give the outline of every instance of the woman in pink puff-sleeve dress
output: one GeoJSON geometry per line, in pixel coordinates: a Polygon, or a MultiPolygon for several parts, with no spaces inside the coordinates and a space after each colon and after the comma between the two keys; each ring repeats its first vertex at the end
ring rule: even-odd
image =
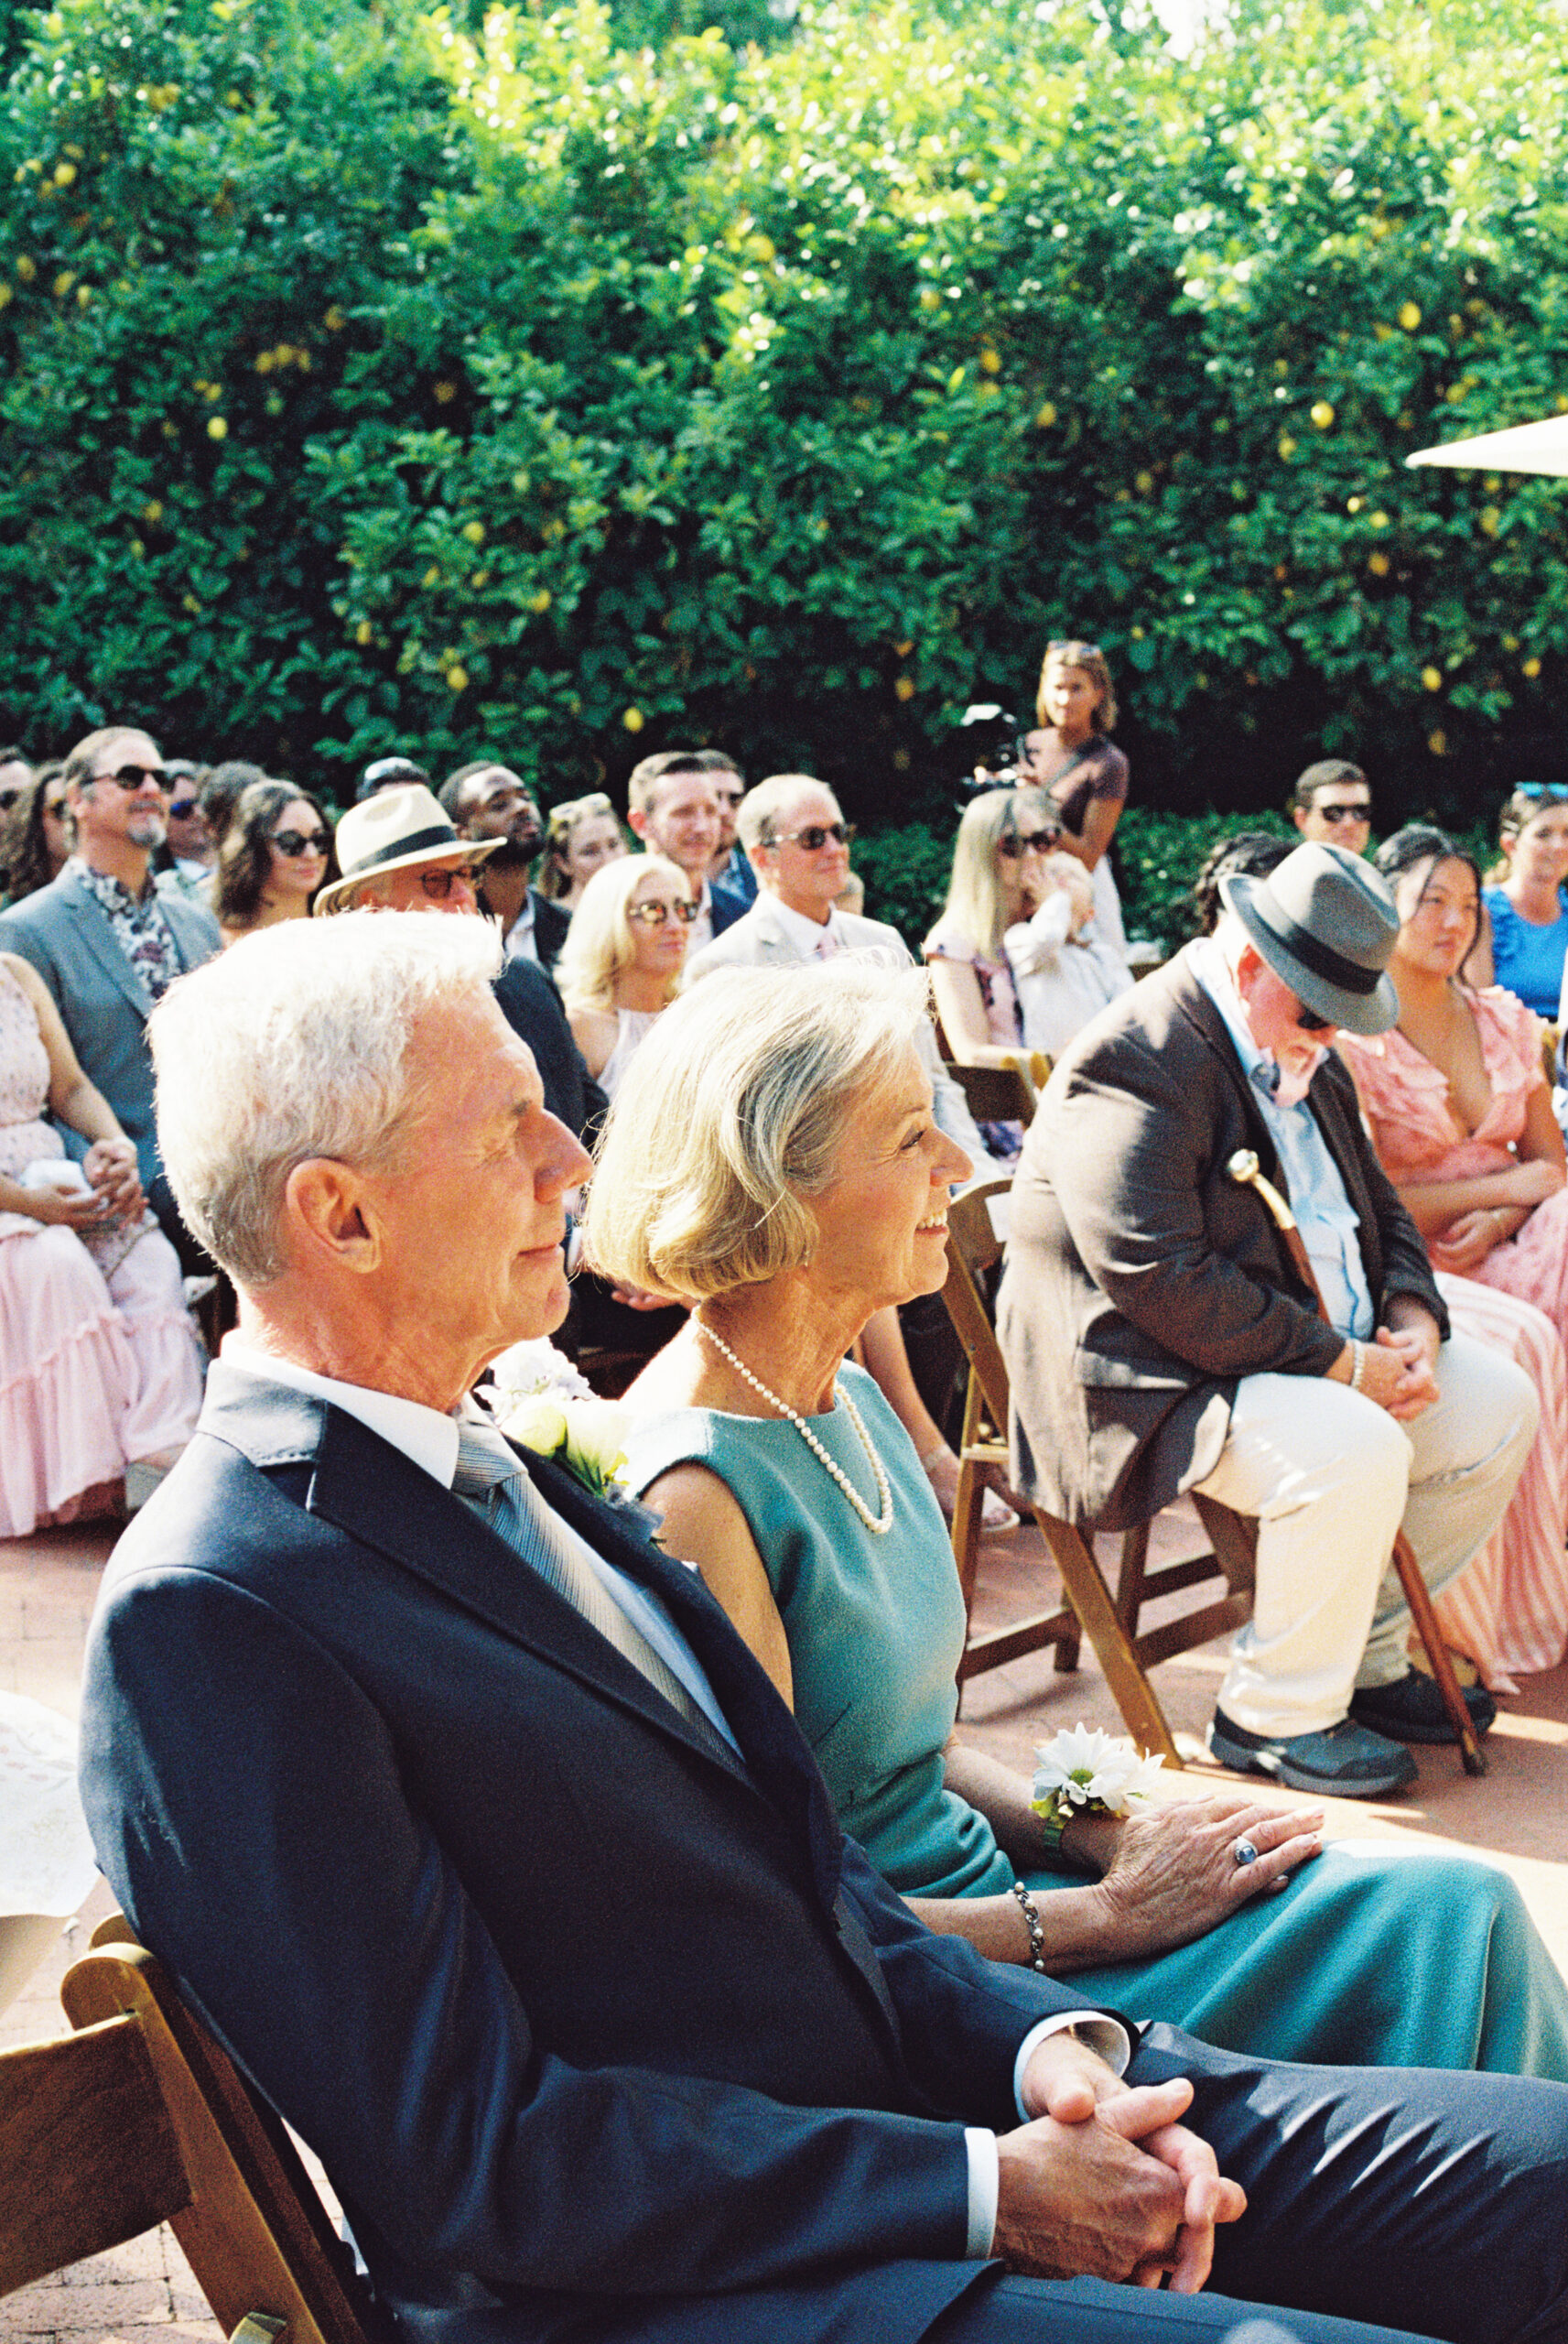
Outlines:
{"type": "Polygon", "coordinates": [[[190,1437],[200,1405],[203,1355],[186,1311],[178,1258],[143,1203],[134,1146],[81,1069],[48,990],[26,960],[0,953],[0,1537],[24,1537],[40,1524],[67,1521],[114,1502],[129,1461],[166,1465],[190,1437]],[[45,1109],[92,1143],[81,1168],[92,1192],[71,1196],[35,1168],[65,1164],[64,1144],[45,1109]]]}

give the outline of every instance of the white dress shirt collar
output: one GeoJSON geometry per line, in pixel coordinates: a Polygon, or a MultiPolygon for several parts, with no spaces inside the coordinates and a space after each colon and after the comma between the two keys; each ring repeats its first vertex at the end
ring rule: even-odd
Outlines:
{"type": "Polygon", "coordinates": [[[826,957],[847,949],[847,939],[836,911],[830,911],[827,923],[819,923],[788,906],[779,897],[771,898],[775,917],[786,939],[802,958],[826,957]]]}
{"type": "Polygon", "coordinates": [[[245,1345],[231,1335],[222,1347],[224,1362],[325,1402],[355,1418],[449,1490],[452,1487],[459,1454],[459,1418],[402,1396],[323,1376],[288,1359],[245,1345]]]}

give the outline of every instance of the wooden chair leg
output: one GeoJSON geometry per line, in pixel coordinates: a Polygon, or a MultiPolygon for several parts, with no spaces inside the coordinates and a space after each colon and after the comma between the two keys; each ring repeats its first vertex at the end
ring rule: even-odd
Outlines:
{"type": "Polygon", "coordinates": [[[1122,1535],[1120,1563],[1115,1601],[1117,1615],[1130,1639],[1136,1636],[1140,1612],[1143,1599],[1151,1525],[1143,1523],[1130,1528],[1122,1535]]]}
{"type": "Polygon", "coordinates": [[[1178,1769],[1183,1763],[1166,1719],[1119,1618],[1092,1548],[1076,1527],[1034,1509],[1035,1517],[1054,1556],[1073,1608],[1092,1645],[1130,1734],[1144,1754],[1159,1754],[1178,1769]]]}
{"type": "Polygon", "coordinates": [[[978,1379],[971,1371],[966,1395],[951,1537],[966,1612],[966,1635],[973,1606],[979,1558],[979,1543],[985,1487],[979,1470],[969,1454],[978,1439],[982,1416],[982,1403],[978,1379]]]}

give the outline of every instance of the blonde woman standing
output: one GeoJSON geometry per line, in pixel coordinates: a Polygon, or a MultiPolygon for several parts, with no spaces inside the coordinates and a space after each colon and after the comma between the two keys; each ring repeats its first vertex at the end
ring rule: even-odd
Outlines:
{"type": "Polygon", "coordinates": [[[1117,721],[1117,704],[1108,666],[1099,646],[1069,637],[1047,644],[1035,702],[1040,729],[1027,735],[1024,772],[1045,793],[1063,828],[1062,845],[1080,861],[1094,879],[1098,939],[1125,958],[1126,940],[1108,851],[1128,794],[1128,759],[1107,738],[1117,721]]]}
{"type": "Polygon", "coordinates": [[[633,1055],[676,993],[685,962],[689,930],[698,912],[684,872],[660,856],[627,856],[606,864],[591,877],[575,911],[557,972],[571,1030],[589,1072],[611,1098],[633,1055]]]}
{"type": "Polygon", "coordinates": [[[549,813],[544,858],[539,870],[538,893],[574,912],[589,880],[604,866],[631,853],[610,798],[600,791],[558,805],[549,813]]]}

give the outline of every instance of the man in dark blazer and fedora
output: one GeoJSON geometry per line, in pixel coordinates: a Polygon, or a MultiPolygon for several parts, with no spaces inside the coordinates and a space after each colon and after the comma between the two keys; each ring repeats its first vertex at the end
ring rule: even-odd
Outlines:
{"type": "MultiPolygon", "coordinates": [[[[1196,1487],[1259,1519],[1255,1616],[1236,1639],[1209,1738],[1226,1763],[1308,1789],[1377,1797],[1414,1775],[1405,1743],[1452,1738],[1438,1694],[1405,1658],[1408,1614],[1389,1557],[1401,1521],[1434,1593],[1455,1579],[1502,1516],[1533,1438],[1539,1410],[1529,1378],[1509,1360],[1452,1333],[1421,1239],[1371,1152],[1348,1073],[1328,1045],[1336,1027],[1375,1036],[1396,1023],[1398,997],[1383,971],[1399,928],[1393,899],[1377,873],[1341,849],[1309,842],[1265,876],[1225,877],[1220,927],[1098,1015],[1059,1060],[1028,1135],[1016,1180],[998,1329],[1011,1374],[1015,1478],[1050,1512],[1108,1529],[1149,1520],[1181,1492],[1196,1487]],[[1244,1148],[1291,1200],[1330,1318],[1325,1322],[1262,1199],[1228,1169],[1244,1148]]],[[[1478,1689],[1465,1696],[1478,1724],[1490,1723],[1494,1705],[1478,1689]]]]}
{"type": "MultiPolygon", "coordinates": [[[[167,837],[169,780],[155,741],[141,730],[118,726],[90,734],[70,751],[62,772],[75,829],[75,850],[55,880],[0,916],[0,950],[18,953],[35,967],[50,991],[84,1072],[104,1097],[137,1151],[139,1176],[149,1203],[189,1270],[209,1267],[179,1221],[158,1157],[146,1025],[154,1004],[175,977],[217,953],[222,939],[211,913],[178,893],[158,891],[151,876],[151,857],[167,837]]],[[[79,1156],[87,1144],[62,1126],[67,1152],[79,1156]]]]}
{"type": "Polygon", "coordinates": [[[172,992],[154,1023],[164,1147],[183,1207],[236,1281],[242,1307],[195,1440],[112,1562],[91,1639],[81,1748],[84,1796],[103,1861],[134,1923],[251,2076],[323,2158],[379,2292],[404,2334],[448,2344],[1081,2344],[1115,2338],[1387,2339],[1392,2329],[1499,2344],[1568,2335],[1568,2089],[1516,2078],[1276,2067],[1078,2007],[1071,1991],[924,1930],[842,1836],[795,1720],[694,1573],[557,1464],[514,1450],[469,1395],[481,1364],[561,1316],[561,1199],[587,1167],[488,992],[500,947],[485,924],[381,913],[264,930],[172,992]],[[1259,2323],[1226,2294],[1303,2306],[1259,2323]],[[1225,2292],[1194,2295],[1219,2243],[1225,2292]]]}

